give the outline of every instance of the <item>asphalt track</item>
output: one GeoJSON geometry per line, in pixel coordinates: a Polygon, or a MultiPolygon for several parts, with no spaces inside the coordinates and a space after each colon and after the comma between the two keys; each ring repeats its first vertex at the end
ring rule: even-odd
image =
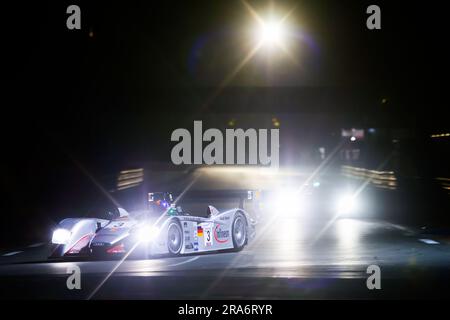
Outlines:
{"type": "MultiPolygon", "coordinates": [[[[282,214],[275,217],[265,214],[259,221],[257,237],[242,252],[225,252],[177,257],[131,257],[125,260],[97,261],[63,261],[49,262],[47,258],[50,248],[47,243],[36,243],[25,247],[6,250],[0,253],[1,299],[260,299],[313,299],[322,298],[345,299],[364,299],[445,298],[450,276],[450,247],[447,241],[439,237],[426,236],[415,229],[373,217],[333,217],[317,212],[282,214]],[[368,290],[366,283],[368,276],[367,269],[369,265],[378,265],[381,270],[381,290],[368,290]],[[69,290],[66,285],[68,269],[75,264],[81,269],[81,290],[69,290]]],[[[188,174],[186,182],[192,180],[192,175],[188,174]]]]}

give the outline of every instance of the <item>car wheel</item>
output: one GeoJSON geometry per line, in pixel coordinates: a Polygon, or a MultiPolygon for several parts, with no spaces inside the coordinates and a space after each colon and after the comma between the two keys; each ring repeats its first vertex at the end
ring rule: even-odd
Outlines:
{"type": "Polygon", "coordinates": [[[169,223],[167,234],[167,242],[168,250],[171,255],[176,255],[180,254],[182,248],[183,242],[183,236],[181,227],[179,223],[175,220],[174,220],[169,223]]]}
{"type": "Polygon", "coordinates": [[[234,219],[232,225],[232,236],[234,248],[237,252],[238,251],[242,250],[245,245],[247,241],[247,226],[246,219],[242,213],[238,212],[234,215],[234,219]]]}

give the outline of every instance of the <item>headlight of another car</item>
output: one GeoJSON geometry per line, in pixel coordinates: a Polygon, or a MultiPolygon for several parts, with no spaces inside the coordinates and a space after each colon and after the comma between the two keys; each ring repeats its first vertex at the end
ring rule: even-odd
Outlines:
{"type": "Polygon", "coordinates": [[[340,214],[346,214],[355,212],[358,208],[358,203],[356,197],[352,194],[343,194],[338,198],[337,205],[337,212],[340,214]]]}
{"type": "Polygon", "coordinates": [[[67,244],[70,238],[71,234],[71,233],[69,230],[60,228],[55,230],[54,231],[52,237],[52,243],[57,244],[67,244]]]}
{"type": "Polygon", "coordinates": [[[292,214],[297,214],[305,212],[309,209],[309,200],[305,190],[298,188],[283,188],[271,197],[269,201],[269,208],[277,214],[289,215],[292,214]]]}
{"type": "Polygon", "coordinates": [[[153,240],[158,236],[159,232],[159,228],[155,226],[147,225],[142,227],[138,230],[138,235],[139,241],[144,242],[149,242],[153,240]]]}

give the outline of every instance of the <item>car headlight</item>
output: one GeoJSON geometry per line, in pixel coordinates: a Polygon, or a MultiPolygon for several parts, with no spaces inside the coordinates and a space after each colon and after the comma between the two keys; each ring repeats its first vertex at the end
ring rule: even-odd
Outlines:
{"type": "Polygon", "coordinates": [[[307,211],[308,207],[308,198],[303,193],[300,189],[289,188],[285,188],[276,193],[269,201],[269,208],[277,214],[281,214],[285,215],[301,213],[307,211]]]}
{"type": "Polygon", "coordinates": [[[338,198],[337,205],[337,212],[340,214],[350,213],[355,211],[357,208],[358,204],[356,200],[356,197],[352,194],[344,194],[338,198]]]}
{"type": "Polygon", "coordinates": [[[139,241],[144,242],[149,242],[153,240],[158,236],[159,232],[159,228],[155,226],[147,225],[142,227],[141,227],[138,232],[138,237],[139,241]]]}
{"type": "Polygon", "coordinates": [[[71,233],[69,230],[60,228],[54,231],[52,237],[52,243],[57,244],[67,244],[69,241],[71,234],[71,233]]]}

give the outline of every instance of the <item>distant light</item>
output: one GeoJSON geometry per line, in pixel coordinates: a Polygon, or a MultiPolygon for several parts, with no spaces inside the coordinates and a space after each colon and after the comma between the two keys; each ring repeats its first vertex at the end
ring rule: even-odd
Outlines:
{"type": "Polygon", "coordinates": [[[319,147],[319,149],[318,149],[320,153],[321,160],[325,160],[326,156],[325,153],[326,149],[323,147],[319,147]]]}
{"type": "Polygon", "coordinates": [[[431,135],[431,138],[437,138],[450,137],[450,133],[442,133],[440,134],[435,134],[431,135]]]}
{"type": "Polygon", "coordinates": [[[356,141],[356,137],[354,136],[353,136],[349,139],[353,142],[356,141]]]}
{"type": "Polygon", "coordinates": [[[168,202],[164,200],[161,202],[161,206],[164,208],[168,208],[169,206],[168,202]]]}
{"type": "Polygon", "coordinates": [[[273,119],[272,117],[272,122],[275,127],[279,127],[280,126],[280,122],[275,116],[273,119]]]}
{"type": "Polygon", "coordinates": [[[232,127],[236,125],[235,124],[236,120],[234,119],[230,119],[228,122],[228,126],[232,127]]]}
{"type": "Polygon", "coordinates": [[[374,128],[369,128],[368,131],[370,133],[375,133],[376,131],[376,129],[374,128]]]}
{"type": "Polygon", "coordinates": [[[286,31],[281,21],[276,21],[270,20],[272,21],[261,21],[260,27],[257,34],[258,39],[261,44],[268,47],[272,47],[276,45],[282,45],[284,41],[286,35],[286,31]]]}
{"type": "Polygon", "coordinates": [[[313,187],[317,188],[318,187],[320,186],[320,182],[316,181],[313,183],[313,187]]]}
{"type": "Polygon", "coordinates": [[[381,100],[382,104],[385,104],[389,101],[385,98],[384,98],[381,100]]]}
{"type": "Polygon", "coordinates": [[[342,129],[341,132],[341,136],[344,137],[354,137],[358,139],[364,139],[364,129],[359,129],[353,128],[349,130],[347,129],[342,129]]]}

